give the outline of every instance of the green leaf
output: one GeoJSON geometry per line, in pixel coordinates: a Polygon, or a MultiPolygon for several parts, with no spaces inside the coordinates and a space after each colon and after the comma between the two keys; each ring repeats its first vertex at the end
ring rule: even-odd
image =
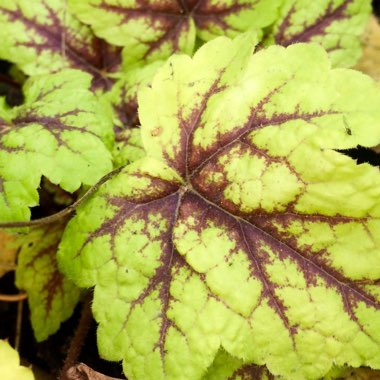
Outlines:
{"type": "Polygon", "coordinates": [[[89,27],[83,24],[67,11],[67,0],[35,0],[31,2],[27,0],[0,0],[0,21],[1,25],[0,32],[0,58],[5,59],[18,64],[26,74],[31,75],[51,73],[66,68],[74,68],[83,70],[94,76],[93,83],[94,87],[102,86],[109,87],[111,83],[107,77],[108,73],[116,70],[120,63],[120,50],[107,44],[95,36],[89,27]]]}
{"type": "Polygon", "coordinates": [[[83,22],[90,25],[98,36],[113,44],[126,47],[124,61],[130,64],[137,62],[150,62],[167,58],[174,52],[180,51],[191,55],[193,51],[197,33],[204,40],[208,40],[220,35],[234,35],[252,28],[261,29],[272,23],[275,19],[279,1],[267,0],[225,0],[217,2],[209,0],[197,2],[185,0],[179,2],[175,0],[161,1],[163,0],[131,1],[124,0],[116,2],[112,0],[69,0],[70,9],[83,22]]]}
{"type": "MultiPolygon", "coordinates": [[[[208,369],[206,374],[201,380],[283,380],[285,377],[272,375],[264,366],[256,366],[258,365],[244,363],[244,361],[231,356],[221,348],[216,356],[214,361],[208,369]]],[[[333,367],[328,374],[319,380],[348,379],[348,376],[353,372],[353,368],[343,368],[333,367]]]]}
{"type": "Polygon", "coordinates": [[[4,380],[34,380],[34,376],[31,369],[20,365],[20,361],[18,352],[11,347],[8,342],[0,339],[0,372],[4,380]]]}
{"type": "Polygon", "coordinates": [[[38,205],[37,189],[43,175],[53,183],[58,184],[66,191],[73,192],[83,184],[92,185],[112,168],[111,158],[107,147],[111,149],[113,137],[111,118],[103,108],[93,93],[89,89],[91,76],[77,70],[67,70],[59,73],[30,79],[24,86],[25,104],[11,110],[1,109],[0,114],[2,118],[0,125],[0,219],[4,221],[9,220],[24,220],[30,217],[29,207],[38,205]]]}
{"type": "Polygon", "coordinates": [[[145,152],[142,146],[140,131],[136,128],[139,124],[137,109],[137,95],[140,89],[151,84],[152,79],[159,68],[163,65],[163,61],[158,61],[142,67],[137,67],[120,72],[118,78],[111,91],[102,96],[103,100],[112,107],[114,114],[115,145],[113,150],[114,166],[117,167],[130,163],[144,156],[145,152]]]}
{"type": "Polygon", "coordinates": [[[58,330],[62,322],[69,318],[72,314],[76,305],[79,301],[80,291],[71,281],[65,278],[58,270],[56,256],[57,248],[63,233],[64,229],[66,223],[57,223],[42,227],[33,228],[23,239],[23,243],[19,254],[18,263],[16,271],[16,284],[18,288],[25,290],[28,296],[28,301],[31,314],[31,321],[35,336],[38,341],[43,341],[58,330]]]}
{"type": "Polygon", "coordinates": [[[131,69],[126,68],[118,74],[118,79],[112,88],[112,90],[104,95],[104,97],[111,105],[115,109],[116,119],[114,122],[118,127],[133,127],[139,124],[137,113],[137,95],[140,89],[151,84],[152,79],[159,68],[163,65],[163,61],[158,61],[151,64],[141,67],[138,66],[131,69]]]}
{"type": "Polygon", "coordinates": [[[206,375],[201,380],[273,380],[277,378],[271,375],[265,367],[246,364],[243,361],[233,357],[221,349],[216,356],[214,361],[211,366],[207,371],[206,375]]]}
{"type": "Polygon", "coordinates": [[[331,0],[316,1],[302,0],[284,0],[280,12],[280,16],[273,25],[266,44],[279,44],[285,46],[299,42],[316,42],[322,45],[329,53],[333,66],[349,67],[354,66],[361,54],[360,38],[363,34],[371,13],[371,0],[339,0],[335,1],[331,0]]]}
{"type": "Polygon", "coordinates": [[[141,137],[140,128],[132,128],[130,129],[123,129],[119,130],[116,134],[116,142],[113,151],[113,157],[114,167],[120,167],[131,163],[145,156],[145,151],[142,144],[141,137]]]}
{"type": "Polygon", "coordinates": [[[131,379],[201,379],[221,347],[229,354],[246,362],[267,366],[271,373],[293,380],[321,378],[335,365],[380,367],[380,290],[378,286],[380,275],[380,177],[378,169],[355,161],[336,150],[376,145],[380,140],[380,90],[372,80],[360,73],[345,69],[331,69],[326,52],[317,44],[296,44],[286,48],[276,45],[252,55],[253,36],[243,35],[233,41],[221,37],[203,46],[193,57],[173,56],[157,73],[151,87],[140,91],[139,104],[142,136],[147,157],[130,165],[101,187],[95,196],[81,207],[66,229],[58,256],[64,271],[81,287],[95,286],[93,313],[99,324],[98,343],[100,352],[107,360],[123,360],[124,373],[131,379]]]}

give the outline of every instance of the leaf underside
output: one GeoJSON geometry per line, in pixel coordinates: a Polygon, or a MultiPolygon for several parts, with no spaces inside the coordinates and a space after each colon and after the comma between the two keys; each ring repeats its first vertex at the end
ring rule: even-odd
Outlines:
{"type": "Polygon", "coordinates": [[[44,340],[59,329],[61,323],[71,316],[77,303],[79,302],[80,291],[73,283],[65,278],[59,271],[57,265],[56,256],[57,248],[61,238],[66,223],[57,223],[48,226],[33,228],[26,237],[23,237],[23,243],[19,254],[16,272],[16,283],[17,287],[26,291],[28,296],[28,302],[31,313],[31,321],[35,336],[38,342],[44,340]]]}
{"type": "Polygon", "coordinates": [[[95,36],[89,27],[83,24],[67,10],[67,0],[35,0],[31,3],[27,0],[18,0],[12,1],[0,0],[0,22],[2,26],[0,30],[0,58],[16,63],[27,75],[47,74],[67,68],[79,69],[93,75],[92,88],[109,88],[113,82],[108,78],[108,74],[116,71],[121,62],[120,49],[110,45],[95,36]]]}
{"type": "Polygon", "coordinates": [[[368,22],[371,11],[371,0],[340,0],[336,1],[330,0],[319,1],[297,0],[284,0],[280,10],[280,15],[272,27],[270,35],[265,44],[279,44],[285,46],[300,42],[315,42],[321,44],[328,52],[331,60],[334,66],[345,67],[351,67],[358,61],[361,51],[361,44],[360,39],[368,22]]]}
{"type": "Polygon", "coordinates": [[[95,286],[93,313],[99,323],[98,343],[101,354],[108,360],[122,360],[126,376],[131,379],[201,379],[221,347],[228,353],[249,363],[267,366],[270,372],[293,380],[322,378],[334,364],[380,368],[380,291],[379,287],[380,269],[380,177],[378,169],[366,164],[360,165],[335,150],[358,146],[375,146],[380,139],[380,92],[371,79],[359,73],[345,69],[332,69],[323,49],[314,44],[297,44],[286,48],[274,46],[252,55],[253,37],[249,34],[234,39],[219,38],[204,45],[193,57],[173,56],[157,73],[151,87],[141,91],[139,101],[142,138],[147,157],[135,162],[105,184],[90,201],[81,207],[66,229],[58,256],[63,270],[81,287],[95,286]]]}
{"type": "Polygon", "coordinates": [[[29,219],[30,213],[29,207],[38,205],[38,189],[42,175],[69,192],[75,192],[82,184],[92,185],[112,169],[111,156],[108,150],[112,146],[113,134],[110,115],[103,108],[96,97],[89,89],[91,76],[77,70],[65,70],[55,74],[34,77],[28,80],[24,87],[25,101],[23,105],[9,110],[2,106],[0,112],[0,217],[1,221],[29,219]]]}

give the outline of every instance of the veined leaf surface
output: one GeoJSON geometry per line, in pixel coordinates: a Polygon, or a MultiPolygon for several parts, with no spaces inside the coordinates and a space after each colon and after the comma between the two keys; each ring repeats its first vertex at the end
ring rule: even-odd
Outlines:
{"type": "Polygon", "coordinates": [[[285,46],[299,42],[316,42],[320,44],[328,51],[333,64],[342,67],[351,67],[358,61],[361,52],[360,37],[363,33],[369,19],[371,12],[371,0],[324,0],[320,1],[298,0],[284,0],[280,12],[280,16],[276,21],[272,29],[270,36],[267,41],[268,44],[279,44],[285,46]]]}
{"type": "Polygon", "coordinates": [[[345,69],[331,69],[325,50],[315,44],[297,44],[286,48],[274,46],[252,55],[253,37],[245,34],[234,40],[219,38],[203,46],[193,57],[173,56],[156,75],[151,87],[140,91],[139,112],[143,142],[148,156],[126,168],[100,188],[96,196],[81,207],[66,229],[59,253],[61,267],[81,287],[95,286],[93,312],[99,324],[98,343],[101,354],[109,360],[123,360],[125,375],[131,379],[200,379],[213,361],[220,347],[233,356],[258,365],[266,365],[271,373],[293,380],[321,378],[335,365],[380,367],[380,310],[378,280],[380,276],[380,177],[378,169],[366,164],[360,165],[334,149],[376,145],[380,139],[380,90],[372,80],[360,73],[345,69]]]}
{"type": "Polygon", "coordinates": [[[216,356],[214,361],[207,371],[206,375],[201,380],[277,380],[274,376],[270,374],[268,370],[264,366],[260,366],[245,364],[243,361],[233,357],[221,349],[216,356]]]}
{"type": "Polygon", "coordinates": [[[30,214],[29,207],[38,205],[38,195],[37,190],[43,175],[55,184],[59,184],[65,191],[74,192],[83,184],[92,185],[112,169],[111,156],[107,148],[111,148],[113,137],[111,118],[103,108],[96,97],[89,89],[91,76],[77,70],[66,70],[59,73],[45,76],[37,76],[27,81],[24,88],[25,102],[22,106],[9,110],[3,105],[0,114],[0,217],[2,221],[28,219],[30,214]]]}
{"type": "Polygon", "coordinates": [[[16,283],[17,287],[26,291],[28,296],[28,302],[31,313],[31,321],[35,336],[38,342],[44,340],[57,331],[62,323],[72,315],[75,307],[79,300],[80,292],[79,288],[59,272],[56,258],[57,248],[61,238],[66,223],[57,223],[46,226],[33,228],[23,240],[23,244],[19,253],[18,263],[16,271],[16,283]]]}
{"type": "Polygon", "coordinates": [[[220,35],[235,35],[253,28],[260,29],[267,26],[275,20],[280,0],[225,0],[216,2],[211,0],[185,0],[181,1],[171,0],[75,0],[69,0],[70,9],[83,22],[91,25],[97,35],[111,43],[120,46],[125,46],[125,52],[131,64],[140,61],[153,61],[167,58],[174,52],[180,51],[186,53],[191,54],[194,48],[196,34],[205,41],[220,35]]]}
{"type": "Polygon", "coordinates": [[[129,164],[145,156],[145,151],[142,144],[141,137],[141,133],[140,128],[126,128],[120,130],[116,132],[116,140],[115,145],[113,151],[113,159],[114,167],[118,167],[129,164]]]}
{"type": "Polygon", "coordinates": [[[120,50],[97,38],[89,27],[83,24],[67,10],[67,0],[0,0],[0,38],[1,42],[0,49],[0,57],[18,64],[26,74],[33,75],[51,73],[66,68],[80,69],[89,73],[94,76],[93,83],[94,87],[103,86],[107,87],[111,85],[110,81],[107,77],[107,73],[116,70],[120,62],[120,50]]]}

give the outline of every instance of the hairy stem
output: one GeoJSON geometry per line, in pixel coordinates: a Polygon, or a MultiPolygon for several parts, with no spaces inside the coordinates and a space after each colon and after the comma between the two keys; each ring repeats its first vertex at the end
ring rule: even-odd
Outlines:
{"type": "Polygon", "coordinates": [[[10,222],[6,222],[0,223],[0,228],[13,228],[28,227],[45,225],[53,223],[58,221],[65,217],[66,217],[73,213],[78,206],[79,206],[93,194],[99,189],[99,187],[114,176],[118,174],[124,167],[119,167],[101,178],[97,183],[93,186],[80,198],[75,202],[59,212],[49,216],[29,221],[10,222]]]}
{"type": "Polygon", "coordinates": [[[80,353],[89,329],[92,318],[91,305],[92,297],[92,293],[88,293],[85,298],[82,308],[81,316],[74,336],[70,344],[69,350],[62,369],[59,380],[69,380],[68,374],[68,370],[76,364],[77,364],[80,353]]]}

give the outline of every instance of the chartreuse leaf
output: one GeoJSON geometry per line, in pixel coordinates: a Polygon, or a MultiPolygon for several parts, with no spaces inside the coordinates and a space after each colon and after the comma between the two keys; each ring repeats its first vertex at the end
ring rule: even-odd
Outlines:
{"type": "Polygon", "coordinates": [[[20,365],[20,360],[18,352],[9,345],[9,343],[3,340],[0,340],[0,372],[3,380],[34,380],[34,376],[31,369],[20,365]]]}
{"type": "Polygon", "coordinates": [[[38,342],[44,340],[59,329],[61,323],[71,316],[80,296],[80,290],[69,280],[64,277],[59,271],[57,267],[56,252],[66,223],[57,223],[45,226],[33,228],[23,239],[23,243],[19,252],[18,263],[16,271],[16,284],[18,288],[23,289],[27,292],[29,307],[31,311],[31,321],[35,336],[38,342]]]}
{"type": "Polygon", "coordinates": [[[167,58],[174,52],[180,51],[185,53],[192,54],[197,35],[205,41],[220,35],[234,35],[252,28],[260,29],[267,26],[273,22],[277,14],[277,9],[281,1],[277,0],[225,0],[221,1],[203,0],[197,2],[188,0],[181,1],[171,0],[165,1],[159,0],[133,1],[125,0],[69,0],[70,9],[81,21],[92,26],[96,35],[115,45],[126,47],[124,60],[130,64],[141,61],[149,62],[167,58]]]}
{"type": "Polygon", "coordinates": [[[298,0],[284,0],[280,12],[280,16],[273,25],[271,32],[266,42],[268,44],[280,44],[286,46],[299,42],[316,42],[322,45],[329,53],[332,62],[334,66],[350,67],[356,63],[360,56],[361,51],[360,42],[360,37],[363,33],[369,19],[371,12],[371,0],[324,0],[320,1],[298,0]]]}
{"type": "Polygon", "coordinates": [[[201,47],[193,57],[173,56],[157,73],[151,87],[140,91],[139,103],[142,137],[147,156],[127,167],[100,188],[96,195],[81,207],[66,229],[58,254],[63,270],[81,287],[95,286],[93,312],[99,324],[98,343],[101,354],[109,360],[123,360],[124,373],[131,379],[201,379],[221,347],[232,356],[257,365],[265,365],[272,374],[293,380],[322,378],[335,365],[380,367],[380,291],[377,284],[380,274],[380,175],[378,169],[367,164],[357,165],[354,160],[336,151],[353,147],[376,145],[380,140],[380,90],[372,80],[360,73],[345,69],[331,69],[326,52],[317,44],[296,44],[287,48],[274,46],[252,55],[253,36],[243,35],[233,40],[219,38],[201,47]]]}
{"type": "Polygon", "coordinates": [[[16,63],[26,74],[31,75],[51,73],[64,68],[76,68],[87,72],[94,76],[94,85],[108,86],[107,72],[113,72],[120,63],[120,55],[117,49],[108,45],[96,37],[88,26],[84,25],[67,10],[67,0],[15,0],[11,1],[5,0],[0,0],[0,38],[1,42],[0,49],[0,58],[16,63]]]}
{"type": "Polygon", "coordinates": [[[58,184],[66,191],[73,192],[83,184],[92,185],[112,168],[111,158],[108,149],[112,147],[113,134],[111,118],[105,111],[95,96],[89,89],[91,76],[77,70],[67,70],[59,73],[45,76],[35,77],[27,82],[24,88],[25,104],[11,110],[2,109],[1,113],[0,134],[0,219],[4,221],[9,220],[26,220],[30,214],[29,207],[39,204],[37,191],[42,175],[46,177],[54,184],[58,184]]]}

